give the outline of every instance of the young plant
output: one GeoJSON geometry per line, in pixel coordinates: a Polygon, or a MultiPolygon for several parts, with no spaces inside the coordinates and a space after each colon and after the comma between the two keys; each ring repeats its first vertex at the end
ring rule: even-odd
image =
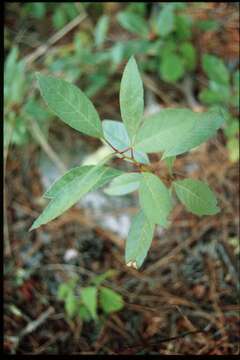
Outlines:
{"type": "Polygon", "coordinates": [[[222,59],[210,54],[204,54],[202,60],[203,69],[208,78],[208,87],[203,89],[202,90],[199,95],[200,100],[207,105],[212,106],[221,105],[224,109],[226,120],[224,128],[224,132],[227,142],[227,147],[229,154],[229,158],[231,162],[235,162],[239,160],[239,121],[235,115],[234,117],[231,113],[235,114],[239,112],[239,70],[237,70],[233,73],[230,72],[222,59]]]}
{"type": "Polygon", "coordinates": [[[85,287],[78,287],[77,282],[78,278],[76,277],[71,279],[67,282],[62,283],[58,288],[58,299],[64,301],[65,310],[67,315],[70,319],[78,317],[87,322],[91,320],[98,321],[98,309],[102,310],[104,314],[108,315],[114,312],[119,311],[124,307],[124,302],[122,296],[118,293],[109,288],[102,285],[102,282],[108,278],[112,277],[115,273],[115,271],[110,269],[106,272],[91,279],[89,286],[85,287]]]}
{"type": "Polygon", "coordinates": [[[38,84],[42,95],[51,110],[65,122],[73,128],[90,136],[97,137],[110,146],[113,152],[96,165],[75,167],[55,182],[45,194],[50,200],[49,204],[35,221],[30,230],[35,229],[59,216],[73,205],[87,193],[105,185],[111,180],[111,184],[105,192],[111,195],[122,195],[138,190],[140,207],[138,213],[134,216],[126,244],[125,259],[128,266],[139,268],[142,264],[150,247],[154,231],[155,225],[168,226],[169,218],[172,208],[172,195],[173,191],[189,211],[199,216],[216,214],[219,210],[215,196],[206,183],[192,179],[176,180],[172,173],[172,169],[176,156],[184,153],[198,146],[213,136],[223,123],[223,116],[218,110],[202,113],[196,113],[188,109],[165,109],[150,117],[144,118],[144,108],[143,85],[135,59],[131,57],[126,66],[122,78],[120,88],[120,108],[123,122],[108,120],[100,121],[98,114],[90,100],[74,85],[60,79],[37,73],[38,84]],[[160,152],[169,169],[170,186],[165,184],[164,180],[155,175],[147,154],[155,152],[160,152]],[[132,172],[126,173],[105,165],[114,156],[118,157],[123,160],[131,162],[134,168],[132,172]]]}
{"type": "Polygon", "coordinates": [[[122,27],[140,37],[141,45],[141,51],[145,48],[145,53],[152,58],[145,62],[145,66],[149,71],[157,72],[162,80],[169,83],[175,83],[183,79],[186,74],[195,70],[197,59],[197,52],[191,41],[192,35],[192,22],[190,17],[184,14],[186,6],[184,3],[163,3],[161,4],[152,4],[153,10],[149,20],[145,20],[145,13],[138,13],[135,8],[132,9],[130,4],[126,9],[118,14],[117,18],[122,27]]]}
{"type": "Polygon", "coordinates": [[[4,147],[6,152],[11,143],[17,146],[22,146],[28,143],[31,135],[28,123],[28,117],[33,118],[38,124],[44,132],[47,132],[48,124],[46,120],[50,118],[49,112],[40,105],[35,97],[28,97],[28,88],[26,83],[31,81],[26,71],[26,65],[24,61],[19,58],[19,50],[17,47],[13,47],[7,57],[4,66],[4,147]]]}

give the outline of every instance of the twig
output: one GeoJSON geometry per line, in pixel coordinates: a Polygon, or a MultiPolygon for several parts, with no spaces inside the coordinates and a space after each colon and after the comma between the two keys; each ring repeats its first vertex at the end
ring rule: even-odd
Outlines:
{"type": "Polygon", "coordinates": [[[64,27],[52,36],[46,43],[47,44],[43,44],[37,48],[34,52],[28,55],[23,59],[27,65],[29,65],[42,55],[47,52],[48,49],[62,38],[75,27],[81,23],[87,16],[85,12],[84,14],[79,15],[71,21],[64,27]]]}
{"type": "Polygon", "coordinates": [[[145,75],[143,75],[143,79],[144,85],[148,88],[154,93],[161,98],[164,102],[165,103],[169,106],[173,104],[170,98],[162,91],[157,87],[156,86],[154,82],[149,76],[145,75]]]}
{"type": "Polygon", "coordinates": [[[34,331],[46,321],[49,316],[53,314],[55,310],[53,309],[55,308],[51,307],[48,309],[43,313],[35,320],[31,321],[19,334],[18,336],[7,336],[5,337],[13,343],[13,348],[14,352],[15,352],[22,338],[31,333],[34,331]]]}
{"type": "Polygon", "coordinates": [[[48,317],[54,313],[54,309],[55,308],[51,307],[48,309],[43,313],[35,320],[34,320],[31,322],[20,332],[19,337],[20,338],[24,337],[25,336],[34,331],[47,320],[48,317]]]}

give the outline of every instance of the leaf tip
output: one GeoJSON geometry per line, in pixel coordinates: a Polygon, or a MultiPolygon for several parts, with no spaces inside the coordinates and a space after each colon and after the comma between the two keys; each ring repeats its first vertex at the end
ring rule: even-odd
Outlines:
{"type": "Polygon", "coordinates": [[[30,232],[35,229],[36,229],[36,225],[35,227],[34,222],[31,227],[30,227],[28,231],[30,232]]]}
{"type": "Polygon", "coordinates": [[[42,224],[38,222],[38,219],[36,219],[33,223],[29,230],[30,233],[31,231],[36,229],[42,225],[42,224]]]}

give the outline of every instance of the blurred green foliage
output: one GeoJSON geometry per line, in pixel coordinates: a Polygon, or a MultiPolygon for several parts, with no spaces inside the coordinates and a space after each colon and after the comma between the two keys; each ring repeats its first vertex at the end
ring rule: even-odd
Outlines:
{"type": "Polygon", "coordinates": [[[230,161],[235,162],[239,160],[239,122],[236,116],[231,114],[239,112],[239,70],[235,71],[230,71],[225,64],[222,59],[214,55],[204,54],[202,58],[202,64],[203,70],[207,76],[208,80],[208,86],[199,92],[199,98],[201,102],[209,106],[222,106],[226,120],[226,124],[224,128],[224,132],[227,140],[227,146],[229,153],[229,157],[230,161]]]}
{"type": "Polygon", "coordinates": [[[24,61],[19,59],[19,50],[16,46],[12,48],[5,61],[4,68],[4,146],[6,150],[10,143],[19,146],[25,145],[29,142],[30,136],[28,121],[29,117],[30,117],[39,124],[43,132],[47,132],[48,126],[47,120],[50,118],[50,113],[43,107],[39,103],[34,94],[28,95],[31,90],[32,75],[26,71],[26,65],[24,61]]]}
{"type": "Polygon", "coordinates": [[[116,271],[109,269],[108,271],[100,275],[95,276],[91,278],[89,286],[83,287],[77,286],[78,279],[76,276],[68,281],[61,284],[58,289],[58,299],[64,301],[65,310],[69,319],[80,317],[83,321],[98,320],[100,310],[107,316],[113,312],[120,311],[124,306],[124,302],[122,296],[118,293],[102,285],[103,281],[112,277],[116,274],[116,271]]]}

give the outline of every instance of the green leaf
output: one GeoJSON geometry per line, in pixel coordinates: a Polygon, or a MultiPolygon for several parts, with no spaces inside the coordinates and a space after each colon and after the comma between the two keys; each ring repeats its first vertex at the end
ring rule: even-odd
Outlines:
{"type": "Polygon", "coordinates": [[[229,116],[229,118],[227,122],[226,123],[226,127],[224,128],[224,132],[227,137],[229,138],[234,137],[238,134],[239,130],[239,121],[238,119],[231,116],[229,116]]]}
{"type": "Polygon", "coordinates": [[[69,292],[66,298],[65,303],[65,310],[68,316],[71,318],[76,315],[78,310],[79,304],[77,299],[74,295],[73,292],[69,292]]]}
{"type": "Polygon", "coordinates": [[[99,298],[100,305],[104,312],[107,314],[118,311],[122,309],[124,305],[123,299],[121,295],[110,289],[105,287],[100,287],[99,298]]]}
{"type": "Polygon", "coordinates": [[[127,265],[132,266],[136,268],[140,268],[143,263],[145,259],[151,244],[153,236],[154,230],[154,225],[146,216],[143,211],[139,211],[133,218],[130,230],[127,238],[125,252],[125,260],[127,265]]]}
{"type": "Polygon", "coordinates": [[[121,11],[123,12],[118,13],[117,18],[118,21],[123,28],[133,33],[135,33],[139,35],[140,36],[147,37],[149,32],[147,23],[146,22],[143,17],[142,18],[139,14],[125,11],[121,11]]]}
{"type": "Polygon", "coordinates": [[[167,157],[176,155],[184,153],[198,146],[202,143],[206,141],[215,135],[217,130],[221,127],[224,122],[224,118],[221,111],[214,110],[209,112],[201,113],[195,113],[196,118],[192,128],[188,130],[184,133],[181,141],[177,142],[173,147],[169,146],[165,151],[162,158],[163,159],[167,157]]]}
{"type": "Polygon", "coordinates": [[[157,19],[157,32],[160,36],[164,37],[170,34],[174,29],[174,15],[172,7],[168,6],[164,6],[164,7],[159,14],[159,15],[157,19]]]}
{"type": "Polygon", "coordinates": [[[99,164],[91,169],[83,176],[77,177],[65,185],[62,191],[58,192],[57,194],[50,202],[39,217],[35,220],[30,230],[30,231],[37,228],[42,225],[45,224],[59,216],[73,205],[87,193],[95,187],[105,176],[108,170],[109,169],[103,166],[101,161],[99,164]]]}
{"type": "Polygon", "coordinates": [[[239,139],[237,138],[230,138],[232,139],[228,139],[227,143],[227,147],[229,154],[229,158],[232,163],[234,163],[238,161],[239,159],[239,139]]]}
{"type": "Polygon", "coordinates": [[[143,151],[149,153],[153,152],[164,151],[162,159],[184,153],[206,141],[213,136],[214,136],[218,128],[220,128],[224,121],[224,118],[221,111],[213,110],[203,113],[197,113],[187,109],[165,109],[156,114],[151,116],[145,120],[136,137],[135,146],[136,150],[143,151]]]}
{"type": "MultiPolygon", "coordinates": [[[[146,153],[139,151],[133,150],[133,155],[134,159],[140,163],[146,164],[150,164],[149,158],[148,157],[146,153]]],[[[130,156],[131,154],[130,150],[129,152],[126,153],[127,156],[130,156]]]]}
{"type": "Polygon", "coordinates": [[[91,320],[91,315],[88,310],[86,306],[82,304],[80,304],[79,307],[79,313],[78,311],[79,316],[82,320],[87,322],[91,320]]]}
{"type": "Polygon", "coordinates": [[[132,143],[142,120],[143,116],[144,105],[143,94],[143,86],[142,82],[135,59],[131,57],[126,66],[124,70],[121,82],[120,89],[120,103],[121,115],[131,141],[132,143]]]}
{"type": "Polygon", "coordinates": [[[213,55],[205,54],[203,56],[203,69],[207,75],[209,79],[217,82],[221,84],[225,84],[225,85],[229,84],[230,77],[229,76],[229,72],[223,61],[219,58],[213,55]]]}
{"type": "Polygon", "coordinates": [[[207,20],[199,20],[196,25],[200,30],[207,31],[214,31],[218,30],[221,25],[220,24],[217,20],[209,19],[205,19],[207,20]]]}
{"type": "MultiPolygon", "coordinates": [[[[44,197],[49,198],[53,198],[57,196],[59,192],[64,190],[64,187],[72,181],[77,178],[79,180],[88,174],[88,172],[94,168],[96,166],[92,165],[87,165],[85,166],[79,166],[74,168],[70,170],[61,177],[54,182],[49,189],[45,192],[44,197]]],[[[92,187],[91,191],[95,191],[96,189],[101,187],[105,185],[105,184],[113,179],[113,178],[122,174],[122,171],[113,168],[107,167],[105,167],[106,171],[96,184],[92,187]]]]}
{"type": "Polygon", "coordinates": [[[194,123],[197,114],[187,109],[164,109],[159,112],[146,118],[138,133],[136,137],[135,144],[136,150],[147,152],[147,153],[163,151],[173,146],[177,143],[181,142],[183,137],[185,133],[191,129],[194,123]]]}
{"type": "Polygon", "coordinates": [[[96,25],[94,34],[95,36],[95,43],[97,47],[99,47],[104,43],[108,29],[109,25],[109,17],[105,15],[104,15],[102,16],[101,16],[96,25]]]}
{"type": "Polygon", "coordinates": [[[187,179],[182,180],[178,180],[173,182],[177,195],[180,201],[184,204],[188,211],[200,216],[205,215],[213,215],[219,212],[219,208],[217,206],[217,201],[215,196],[208,186],[208,185],[201,181],[197,180],[187,179]]]}
{"type": "Polygon", "coordinates": [[[97,112],[92,103],[81,90],[74,85],[61,79],[50,76],[48,76],[37,73],[37,78],[41,93],[49,108],[66,123],[73,128],[88,135],[99,138],[102,138],[103,134],[101,123],[97,112]]]}
{"type": "Polygon", "coordinates": [[[72,292],[72,290],[70,286],[66,283],[62,283],[58,288],[57,296],[59,300],[66,300],[67,295],[71,292],[72,292]]]}
{"type": "Polygon", "coordinates": [[[238,91],[239,93],[240,81],[240,71],[238,70],[236,70],[233,75],[233,85],[237,92],[238,91]]]}
{"type": "Polygon", "coordinates": [[[226,104],[230,101],[231,95],[229,86],[226,86],[221,84],[215,83],[216,86],[213,86],[213,84],[211,81],[211,87],[207,89],[204,89],[200,92],[199,97],[200,101],[208,105],[219,104],[226,104]]]}
{"type": "Polygon", "coordinates": [[[141,178],[141,174],[137,173],[127,173],[121,175],[117,177],[111,182],[109,187],[103,191],[109,195],[124,195],[132,192],[138,189],[140,182],[141,178]]]}
{"type": "Polygon", "coordinates": [[[109,278],[116,276],[118,272],[116,272],[118,271],[114,269],[110,269],[108,270],[104,273],[96,276],[91,279],[91,283],[97,286],[101,284],[104,281],[109,278]]]}
{"type": "Polygon", "coordinates": [[[19,55],[19,49],[14,46],[9,53],[4,64],[4,112],[9,112],[8,107],[10,107],[14,104],[20,104],[25,98],[25,92],[27,87],[26,85],[25,62],[18,59],[19,55]]]}
{"type": "Polygon", "coordinates": [[[159,73],[162,79],[167,82],[173,82],[173,83],[181,79],[184,74],[184,63],[182,58],[176,54],[172,52],[171,53],[169,52],[167,56],[162,57],[162,58],[160,62],[159,73]]]}
{"type": "Polygon", "coordinates": [[[187,15],[178,15],[176,16],[175,17],[175,29],[176,33],[177,41],[179,40],[183,41],[184,40],[188,40],[190,37],[191,39],[192,32],[191,28],[192,26],[192,22],[191,18],[187,15]]]}
{"type": "Polygon", "coordinates": [[[89,311],[93,319],[97,319],[97,288],[95,287],[89,286],[91,287],[86,287],[81,290],[81,299],[83,303],[89,311]]]}
{"type": "MultiPolygon", "coordinates": [[[[111,143],[111,145],[119,151],[123,151],[131,146],[130,140],[125,126],[122,122],[110,120],[104,120],[102,123],[104,135],[104,137],[107,141],[111,143]]],[[[133,150],[133,155],[135,159],[136,160],[141,163],[148,164],[149,160],[146,154],[140,151],[133,150]]],[[[131,156],[131,152],[130,150],[124,153],[125,155],[130,157],[131,156]]]]}
{"type": "Polygon", "coordinates": [[[185,42],[181,44],[180,43],[179,50],[180,52],[183,57],[184,61],[184,66],[185,64],[186,69],[191,71],[195,69],[196,65],[197,57],[196,51],[193,45],[189,42],[185,42]]]}
{"type": "Polygon", "coordinates": [[[150,173],[143,173],[142,178],[140,183],[139,194],[139,199],[141,207],[143,211],[151,223],[158,224],[162,226],[167,226],[167,219],[169,215],[172,208],[172,204],[170,194],[168,188],[164,184],[157,176],[150,173]]]}
{"type": "Polygon", "coordinates": [[[103,128],[104,138],[109,142],[110,142],[113,147],[120,151],[124,150],[130,146],[130,141],[126,128],[122,122],[111,120],[103,120],[102,124],[103,128]]]}
{"type": "Polygon", "coordinates": [[[60,29],[65,25],[67,21],[67,17],[65,12],[61,7],[57,8],[52,17],[52,20],[54,28],[58,30],[59,29],[60,29]]]}

